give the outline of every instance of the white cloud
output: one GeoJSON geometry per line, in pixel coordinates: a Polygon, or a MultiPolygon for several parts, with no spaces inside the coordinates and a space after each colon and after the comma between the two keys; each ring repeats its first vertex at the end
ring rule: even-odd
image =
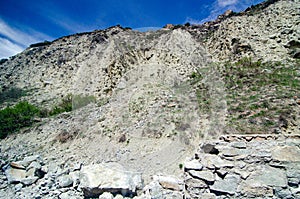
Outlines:
{"type": "Polygon", "coordinates": [[[229,5],[234,5],[239,1],[235,0],[218,0],[218,6],[222,7],[231,6],[229,5]]]}
{"type": "Polygon", "coordinates": [[[0,58],[8,57],[20,52],[30,45],[30,44],[46,40],[52,40],[52,38],[42,33],[41,33],[29,28],[23,27],[22,30],[11,25],[10,25],[0,18],[0,58]]]}
{"type": "Polygon", "coordinates": [[[195,19],[187,17],[186,22],[189,22],[193,24],[201,24],[205,22],[215,20],[218,16],[222,14],[227,10],[232,10],[236,12],[239,12],[243,10],[252,5],[254,5],[258,3],[264,1],[262,0],[215,0],[211,5],[210,12],[209,16],[204,19],[195,19]]]}
{"type": "Polygon", "coordinates": [[[6,39],[2,38],[0,38],[0,58],[3,58],[11,56],[16,54],[19,53],[24,50],[24,47],[17,44],[13,43],[6,39]]]}

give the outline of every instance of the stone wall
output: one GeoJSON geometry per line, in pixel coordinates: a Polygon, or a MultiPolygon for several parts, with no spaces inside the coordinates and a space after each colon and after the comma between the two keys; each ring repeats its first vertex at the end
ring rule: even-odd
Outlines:
{"type": "Polygon", "coordinates": [[[220,140],[203,143],[196,153],[194,158],[185,164],[185,178],[186,198],[300,198],[300,189],[299,185],[300,181],[300,136],[266,135],[231,135],[223,136],[220,140]]]}

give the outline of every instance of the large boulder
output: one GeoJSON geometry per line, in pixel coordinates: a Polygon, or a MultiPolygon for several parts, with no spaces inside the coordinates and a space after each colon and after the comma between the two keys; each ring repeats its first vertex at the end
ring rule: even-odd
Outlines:
{"type": "Polygon", "coordinates": [[[140,173],[130,172],[123,168],[120,164],[114,163],[109,163],[105,164],[98,164],[83,166],[80,172],[79,179],[80,183],[79,186],[83,191],[85,197],[98,197],[105,192],[109,192],[115,195],[120,194],[124,196],[132,196],[136,195],[137,189],[141,188],[142,184],[142,179],[140,173]]]}

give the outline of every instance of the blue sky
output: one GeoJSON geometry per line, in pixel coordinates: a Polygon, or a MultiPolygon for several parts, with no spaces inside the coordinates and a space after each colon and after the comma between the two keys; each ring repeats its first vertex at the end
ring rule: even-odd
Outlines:
{"type": "Polygon", "coordinates": [[[20,52],[30,45],[30,44],[46,40],[50,41],[59,37],[80,32],[92,31],[96,29],[104,29],[111,26],[119,24],[125,27],[130,27],[134,29],[149,27],[161,27],[169,23],[174,24],[183,24],[187,22],[194,23],[200,23],[214,19],[228,9],[231,9],[237,12],[243,10],[252,5],[262,2],[262,0],[171,0],[106,0],[48,0],[44,1],[38,0],[0,0],[0,58],[8,57],[20,52]]]}

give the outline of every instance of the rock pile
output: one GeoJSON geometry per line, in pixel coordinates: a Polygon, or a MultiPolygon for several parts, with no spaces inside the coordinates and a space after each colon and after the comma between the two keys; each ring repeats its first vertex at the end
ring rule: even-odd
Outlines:
{"type": "MultiPolygon", "coordinates": [[[[2,164],[2,171],[0,175],[0,198],[57,198],[64,199],[71,198],[75,199],[86,198],[116,199],[129,198],[141,199],[148,198],[221,198],[290,198],[300,198],[300,135],[271,135],[230,135],[224,136],[219,140],[208,141],[201,144],[196,152],[195,157],[185,162],[183,166],[182,177],[168,176],[161,174],[153,175],[151,181],[145,184],[142,173],[127,170],[118,163],[103,163],[86,165],[76,164],[72,167],[64,167],[64,165],[45,161],[38,155],[29,156],[20,161],[11,162],[2,164]]],[[[1,162],[6,162],[2,157],[1,162]]]]}
{"type": "Polygon", "coordinates": [[[73,198],[86,198],[97,197],[103,193],[108,192],[115,195],[119,194],[125,196],[132,197],[137,195],[137,190],[142,188],[142,181],[141,174],[127,171],[120,165],[116,163],[98,164],[84,166],[76,165],[72,168],[63,168],[63,165],[51,164],[45,164],[39,155],[25,157],[22,161],[12,162],[3,166],[2,168],[1,177],[0,198],[58,198],[62,199],[73,198]]]}
{"type": "Polygon", "coordinates": [[[214,141],[207,143],[203,143],[195,155],[195,158],[185,163],[185,182],[187,198],[300,198],[300,142],[299,136],[290,136],[258,135],[246,136],[248,135],[224,136],[222,141],[214,141]]]}

